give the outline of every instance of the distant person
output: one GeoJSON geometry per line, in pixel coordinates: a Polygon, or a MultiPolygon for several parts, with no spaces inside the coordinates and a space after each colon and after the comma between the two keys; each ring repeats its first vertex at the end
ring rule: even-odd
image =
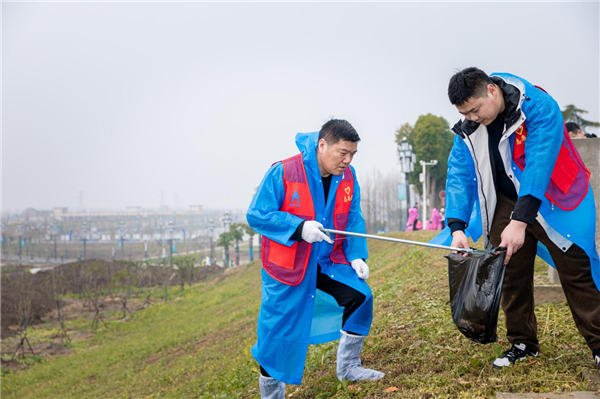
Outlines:
{"type": "Polygon", "coordinates": [[[446,227],[445,218],[445,209],[443,206],[440,210],[441,221],[442,225],[442,229],[446,227]]]}
{"type": "Polygon", "coordinates": [[[442,227],[441,216],[437,208],[433,207],[435,208],[432,209],[430,222],[428,226],[428,230],[441,230],[442,227]]]}
{"type": "Polygon", "coordinates": [[[596,138],[598,137],[594,134],[590,133],[584,133],[581,129],[579,125],[574,122],[567,122],[566,125],[567,130],[569,133],[569,135],[572,139],[577,138],[575,139],[584,138],[596,138]]]}
{"type": "Polygon", "coordinates": [[[420,220],[419,221],[419,216],[418,207],[414,206],[408,209],[408,219],[406,225],[406,231],[414,231],[419,230],[422,228],[422,224],[420,220]]]}
{"type": "Polygon", "coordinates": [[[495,368],[507,367],[529,356],[538,356],[540,348],[534,311],[533,276],[536,253],[557,269],[565,295],[577,327],[592,352],[595,363],[600,369],[600,263],[594,242],[596,211],[589,179],[590,175],[566,131],[560,109],[555,100],[542,89],[519,77],[506,73],[487,75],[482,70],[472,67],[458,72],[449,80],[448,93],[450,101],[464,117],[452,129],[455,134],[453,147],[449,157],[446,190],[446,219],[449,227],[432,242],[451,243],[452,247],[469,248],[467,234],[476,240],[482,237],[487,250],[499,245],[507,248],[506,267],[501,300],[506,322],[507,339],[513,345],[492,363],[495,368]]]}
{"type": "Polygon", "coordinates": [[[365,225],[360,206],[360,189],[354,168],[350,164],[357,150],[360,137],[349,122],[335,119],[324,124],[319,133],[296,134],[296,141],[300,154],[273,164],[264,177],[248,209],[247,218],[249,225],[263,237],[262,266],[262,299],[258,322],[258,340],[251,352],[260,365],[259,385],[262,398],[276,399],[285,397],[285,384],[301,384],[309,344],[319,344],[339,339],[336,373],[339,380],[378,380],[385,374],[361,367],[360,353],[372,322],[373,298],[366,280],[369,275],[367,244],[364,238],[347,239],[343,236],[335,236],[335,241],[323,232],[323,228],[365,233],[365,225]]]}

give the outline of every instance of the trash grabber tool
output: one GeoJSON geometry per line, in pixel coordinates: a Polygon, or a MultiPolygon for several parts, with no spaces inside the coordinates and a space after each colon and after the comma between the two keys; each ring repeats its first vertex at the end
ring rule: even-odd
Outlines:
{"type": "Polygon", "coordinates": [[[488,253],[485,251],[472,248],[461,248],[415,241],[399,239],[395,238],[366,234],[330,229],[323,228],[322,231],[328,234],[334,234],[358,237],[387,241],[406,244],[413,245],[423,246],[431,248],[442,249],[478,255],[482,255],[488,253]]]}

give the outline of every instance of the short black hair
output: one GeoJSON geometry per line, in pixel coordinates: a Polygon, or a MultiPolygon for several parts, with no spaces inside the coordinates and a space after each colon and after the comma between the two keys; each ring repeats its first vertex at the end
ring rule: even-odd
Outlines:
{"type": "Polygon", "coordinates": [[[341,140],[345,140],[351,142],[359,142],[360,138],[358,134],[351,124],[348,121],[340,119],[331,119],[323,125],[319,133],[319,139],[325,139],[327,143],[331,145],[335,144],[341,140]]]}
{"type": "Polygon", "coordinates": [[[494,83],[485,72],[475,67],[469,67],[457,72],[450,80],[448,87],[448,96],[451,103],[456,106],[460,106],[470,99],[484,96],[488,85],[494,83]]]}
{"type": "Polygon", "coordinates": [[[576,123],[574,122],[568,122],[567,121],[566,126],[568,132],[577,133],[578,130],[581,130],[580,126],[576,123]]]}

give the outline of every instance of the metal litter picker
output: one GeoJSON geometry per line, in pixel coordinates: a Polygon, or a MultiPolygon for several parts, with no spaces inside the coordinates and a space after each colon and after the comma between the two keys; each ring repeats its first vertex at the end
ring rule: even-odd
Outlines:
{"type": "Polygon", "coordinates": [[[459,252],[476,255],[484,255],[489,252],[472,248],[460,248],[442,245],[416,241],[393,238],[374,235],[351,232],[331,229],[327,229],[323,228],[322,231],[328,234],[334,234],[366,238],[412,245],[424,246],[429,248],[442,249],[459,252]]]}

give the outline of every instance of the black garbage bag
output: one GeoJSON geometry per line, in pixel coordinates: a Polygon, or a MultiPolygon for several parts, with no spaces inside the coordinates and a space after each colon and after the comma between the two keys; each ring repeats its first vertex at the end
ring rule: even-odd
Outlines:
{"type": "Polygon", "coordinates": [[[501,293],[505,270],[504,261],[507,249],[498,247],[482,255],[470,254],[466,257],[453,253],[445,256],[448,260],[448,267],[450,294],[450,303],[453,321],[461,333],[469,339],[482,344],[497,342],[497,324],[501,293]]]}

